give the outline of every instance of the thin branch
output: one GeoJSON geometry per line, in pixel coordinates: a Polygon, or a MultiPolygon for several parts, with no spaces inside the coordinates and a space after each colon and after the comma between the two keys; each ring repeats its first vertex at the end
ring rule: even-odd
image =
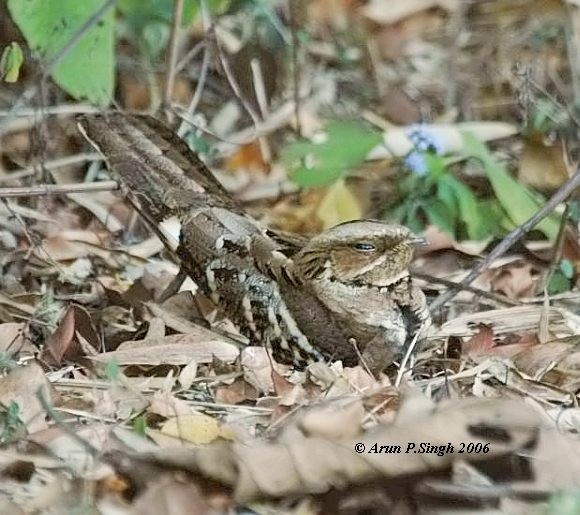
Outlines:
{"type": "MultiPolygon", "coordinates": [[[[102,161],[103,159],[102,155],[97,153],[83,153],[47,161],[42,164],[42,168],[45,170],[54,170],[71,165],[88,162],[102,161]]],[[[0,176],[0,183],[22,179],[36,174],[41,165],[32,165],[23,169],[0,176]]]]}
{"type": "Polygon", "coordinates": [[[182,21],[182,17],[184,0],[174,0],[174,5],[171,30],[167,68],[165,81],[164,100],[164,106],[170,106],[175,80],[179,38],[179,33],[182,21]]]}
{"type": "Polygon", "coordinates": [[[290,24],[292,40],[292,72],[294,92],[294,112],[296,127],[296,131],[299,137],[302,135],[301,119],[300,114],[300,78],[299,55],[299,43],[297,21],[297,11],[300,7],[297,2],[297,0],[290,0],[289,8],[290,24]]]}
{"type": "Polygon", "coordinates": [[[412,271],[412,277],[419,279],[435,284],[440,284],[448,287],[449,288],[458,288],[484,298],[496,304],[503,306],[516,306],[522,304],[518,302],[501,295],[490,292],[468,285],[461,285],[461,283],[456,282],[415,271],[412,271]]]}
{"type": "Polygon", "coordinates": [[[195,45],[178,61],[176,65],[175,72],[177,74],[181,73],[197,55],[199,53],[204,49],[205,45],[205,41],[200,41],[195,45]]]}
{"type": "Polygon", "coordinates": [[[24,187],[0,188],[0,198],[28,197],[31,196],[44,196],[57,194],[80,193],[107,191],[113,191],[119,188],[117,181],[99,181],[101,182],[70,184],[46,184],[24,187]]]}
{"type": "Polygon", "coordinates": [[[470,284],[482,273],[487,269],[492,262],[500,257],[506,252],[518,241],[554,210],[559,204],[563,202],[573,193],[576,188],[580,187],[580,168],[574,174],[550,199],[542,208],[524,223],[512,231],[458,284],[458,286],[450,289],[432,302],[429,309],[433,312],[453,298],[458,293],[460,289],[470,284]]]}
{"type": "Polygon", "coordinates": [[[222,68],[234,95],[242,105],[252,120],[252,121],[256,127],[260,125],[261,121],[259,116],[244,96],[240,86],[235,77],[227,57],[218,41],[216,39],[216,47],[222,68]]]}
{"type": "Polygon", "coordinates": [[[59,52],[56,53],[46,64],[42,74],[40,80],[35,82],[21,94],[10,110],[0,126],[0,135],[4,133],[4,127],[15,117],[17,113],[22,107],[36,96],[40,89],[40,86],[69,53],[79,42],[101,19],[106,14],[108,10],[115,6],[118,0],[107,0],[104,4],[91,15],[75,33],[59,52]]]}
{"type": "MultiPolygon", "coordinates": [[[[202,11],[202,21],[205,34],[205,38],[204,51],[201,69],[197,85],[191,101],[186,111],[187,117],[192,117],[200,101],[207,79],[211,55],[211,43],[213,31],[210,18],[204,2],[201,3],[202,11]]],[[[176,133],[181,137],[183,137],[187,131],[187,123],[183,118],[176,133]]]]}

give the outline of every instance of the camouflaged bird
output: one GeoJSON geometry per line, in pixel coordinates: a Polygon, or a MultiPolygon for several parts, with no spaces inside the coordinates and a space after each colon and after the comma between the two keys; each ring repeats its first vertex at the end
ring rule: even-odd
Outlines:
{"type": "Polygon", "coordinates": [[[268,230],[246,213],[219,183],[195,153],[167,127],[151,117],[111,113],[82,116],[78,125],[91,143],[103,154],[130,201],[180,262],[181,269],[193,279],[201,291],[212,298],[251,345],[264,344],[278,361],[301,367],[312,361],[341,359],[347,365],[354,365],[362,358],[373,371],[381,370],[402,354],[415,336],[422,334],[430,321],[424,294],[411,280],[408,270],[418,238],[403,226],[370,220],[343,223],[309,239],[268,230]],[[172,243],[162,228],[168,217],[177,217],[181,223],[180,241],[172,243]]]}

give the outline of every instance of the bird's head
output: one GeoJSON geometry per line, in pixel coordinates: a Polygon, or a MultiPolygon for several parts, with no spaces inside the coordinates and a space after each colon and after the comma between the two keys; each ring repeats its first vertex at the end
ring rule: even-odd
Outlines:
{"type": "Polygon", "coordinates": [[[324,277],[345,283],[382,287],[392,284],[408,274],[408,268],[413,256],[415,246],[425,242],[404,226],[373,220],[363,220],[342,223],[312,238],[295,257],[295,262],[300,273],[306,280],[324,277]]]}

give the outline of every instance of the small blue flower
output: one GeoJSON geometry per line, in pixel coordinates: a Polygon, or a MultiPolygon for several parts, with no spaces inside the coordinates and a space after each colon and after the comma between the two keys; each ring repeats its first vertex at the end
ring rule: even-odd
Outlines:
{"type": "Polygon", "coordinates": [[[411,125],[406,132],[406,133],[409,138],[417,150],[424,151],[430,151],[438,155],[441,155],[447,152],[446,144],[438,132],[431,127],[424,125],[411,125]]]}
{"type": "Polygon", "coordinates": [[[406,134],[415,147],[404,159],[406,166],[415,174],[421,176],[425,176],[428,171],[428,167],[425,155],[427,153],[432,153],[436,155],[441,155],[446,153],[447,149],[444,141],[440,137],[438,133],[428,126],[422,125],[413,125],[408,128],[406,134]]]}
{"type": "Polygon", "coordinates": [[[425,176],[428,170],[427,164],[424,153],[414,150],[405,157],[404,162],[407,167],[415,174],[421,176],[425,176]]]}

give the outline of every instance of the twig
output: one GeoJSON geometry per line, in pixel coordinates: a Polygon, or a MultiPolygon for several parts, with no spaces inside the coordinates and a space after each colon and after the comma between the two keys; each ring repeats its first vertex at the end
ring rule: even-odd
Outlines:
{"type": "MultiPolygon", "coordinates": [[[[185,113],[188,117],[192,117],[201,99],[201,97],[206,81],[208,73],[210,60],[210,51],[208,46],[206,45],[203,57],[201,69],[197,85],[191,101],[185,113]]],[[[183,137],[187,131],[188,125],[187,120],[183,119],[182,120],[177,132],[180,137],[183,137]]]]}
{"type": "MultiPolygon", "coordinates": [[[[87,162],[102,161],[103,159],[102,155],[97,153],[83,153],[47,161],[41,165],[44,170],[53,170],[75,164],[87,162]]],[[[23,169],[0,176],[0,183],[22,179],[34,175],[40,167],[40,165],[33,165],[23,169]]]]}
{"type": "Polygon", "coordinates": [[[525,235],[554,210],[559,204],[567,199],[580,185],[580,169],[566,182],[560,188],[541,209],[525,222],[511,232],[458,284],[458,286],[450,289],[432,302],[429,309],[433,312],[454,297],[460,289],[472,283],[482,272],[486,270],[493,261],[500,257],[525,235]]]}
{"type": "Polygon", "coordinates": [[[222,68],[230,86],[231,90],[247,112],[256,127],[260,125],[260,118],[244,96],[231,68],[228,60],[218,41],[216,39],[216,47],[222,68]]]}
{"type": "Polygon", "coordinates": [[[578,64],[578,60],[580,56],[580,10],[577,5],[573,5],[569,1],[565,3],[568,13],[567,17],[568,21],[565,25],[565,29],[568,61],[571,74],[574,105],[578,105],[580,101],[580,68],[578,64]]]}
{"type": "Polygon", "coordinates": [[[174,0],[174,4],[172,21],[169,47],[168,60],[165,80],[164,101],[164,106],[169,106],[170,104],[175,81],[179,33],[182,21],[182,16],[184,0],[174,0]]]}
{"type": "Polygon", "coordinates": [[[26,89],[16,101],[10,110],[0,126],[0,135],[4,133],[4,127],[13,119],[20,108],[34,97],[40,91],[40,86],[46,79],[86,34],[98,23],[108,10],[115,6],[118,0],[107,0],[104,4],[91,15],[75,33],[59,52],[58,52],[47,62],[39,81],[34,82],[30,87],[26,89]]]}
{"type": "MultiPolygon", "coordinates": [[[[87,104],[80,104],[78,103],[70,104],[62,104],[51,106],[44,106],[42,109],[45,115],[59,115],[82,114],[100,112],[97,107],[87,104]]],[[[40,109],[36,108],[27,108],[20,110],[13,115],[16,117],[36,117],[40,109]]],[[[7,110],[0,110],[0,118],[5,118],[11,114],[12,109],[7,110]]]]}
{"type": "Polygon", "coordinates": [[[296,131],[299,137],[302,135],[302,131],[300,113],[300,79],[299,56],[299,42],[296,15],[296,11],[299,7],[296,0],[290,0],[289,8],[290,24],[292,40],[292,66],[294,93],[294,113],[296,125],[296,131]]]}
{"type": "MultiPolygon", "coordinates": [[[[208,13],[204,2],[202,2],[201,7],[202,21],[205,33],[205,40],[204,51],[201,69],[196,88],[191,101],[185,113],[188,117],[192,117],[200,101],[206,83],[211,55],[210,37],[213,33],[208,13]]],[[[183,137],[187,131],[187,122],[182,117],[182,119],[177,132],[180,137],[183,137]]]]}
{"type": "MultiPolygon", "coordinates": [[[[253,58],[250,63],[250,66],[252,73],[253,84],[256,98],[260,112],[262,120],[265,120],[268,116],[268,104],[261,66],[258,59],[253,58]]],[[[272,158],[272,154],[269,143],[266,137],[261,137],[258,139],[261,153],[264,162],[270,163],[272,158]]]]}
{"type": "Polygon", "coordinates": [[[414,271],[412,271],[412,276],[430,283],[441,284],[450,288],[458,288],[464,290],[492,301],[497,304],[505,306],[513,306],[520,305],[520,303],[504,296],[483,290],[482,289],[467,285],[460,285],[462,284],[457,282],[414,271]]]}
{"type": "Polygon", "coordinates": [[[43,196],[57,194],[80,193],[88,192],[113,191],[118,189],[118,185],[116,181],[99,181],[101,182],[89,183],[67,184],[46,184],[24,187],[0,188],[0,198],[26,197],[31,196],[43,196]]]}
{"type": "Polygon", "coordinates": [[[399,387],[404,375],[407,370],[407,364],[411,358],[413,354],[421,331],[417,330],[411,342],[406,351],[402,361],[401,361],[400,365],[394,385],[397,389],[399,387]]]}
{"type": "Polygon", "coordinates": [[[204,49],[206,44],[205,41],[200,41],[195,45],[178,61],[176,65],[175,72],[177,74],[181,73],[185,68],[197,55],[200,52],[204,49]]]}

